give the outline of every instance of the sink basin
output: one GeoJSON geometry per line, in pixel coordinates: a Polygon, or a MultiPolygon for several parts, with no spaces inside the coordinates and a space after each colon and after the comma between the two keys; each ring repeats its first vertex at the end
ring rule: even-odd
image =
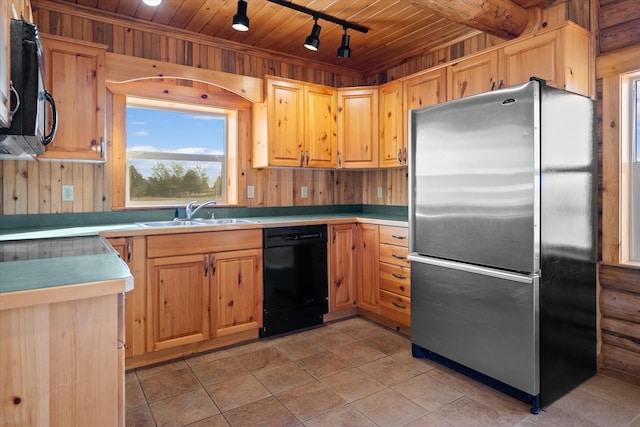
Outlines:
{"type": "Polygon", "coordinates": [[[189,220],[186,219],[163,221],[136,222],[136,224],[145,227],[155,228],[160,227],[171,227],[194,226],[217,225],[242,224],[247,223],[254,223],[255,221],[239,218],[227,218],[213,219],[196,218],[189,220]]]}
{"type": "Polygon", "coordinates": [[[251,220],[240,218],[222,218],[218,219],[193,219],[193,221],[203,225],[216,225],[237,224],[254,223],[256,222],[251,220]]]}

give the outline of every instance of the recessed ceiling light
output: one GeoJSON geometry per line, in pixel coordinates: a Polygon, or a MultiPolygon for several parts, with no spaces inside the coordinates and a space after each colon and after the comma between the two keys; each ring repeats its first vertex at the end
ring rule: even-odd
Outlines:
{"type": "Polygon", "coordinates": [[[149,6],[156,6],[160,5],[160,4],[162,0],[143,0],[143,4],[144,3],[149,6]]]}

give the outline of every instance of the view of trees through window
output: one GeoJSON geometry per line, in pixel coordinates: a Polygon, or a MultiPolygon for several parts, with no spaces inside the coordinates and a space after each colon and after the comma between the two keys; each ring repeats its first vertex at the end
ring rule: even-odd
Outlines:
{"type": "Polygon", "coordinates": [[[185,106],[184,110],[174,103],[165,105],[160,102],[151,103],[135,99],[128,99],[126,113],[127,159],[128,174],[127,179],[127,205],[164,205],[183,204],[193,200],[215,200],[223,204],[226,200],[226,192],[223,184],[226,171],[227,123],[227,116],[216,110],[185,106]]]}

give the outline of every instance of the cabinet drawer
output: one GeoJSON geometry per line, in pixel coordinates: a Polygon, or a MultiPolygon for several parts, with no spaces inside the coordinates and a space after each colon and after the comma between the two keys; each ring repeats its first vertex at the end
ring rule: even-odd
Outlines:
{"type": "Polygon", "coordinates": [[[262,229],[251,229],[249,230],[241,230],[195,233],[175,234],[155,235],[147,237],[147,258],[173,256],[195,254],[257,248],[262,248],[262,229]]]}
{"type": "Polygon", "coordinates": [[[408,228],[404,227],[384,226],[380,226],[379,233],[380,243],[382,243],[406,247],[408,247],[408,228]]]}
{"type": "Polygon", "coordinates": [[[381,315],[389,319],[404,325],[410,326],[410,298],[384,291],[380,291],[380,315],[381,315]]]}
{"type": "Polygon", "coordinates": [[[410,266],[410,263],[407,257],[408,253],[408,249],[406,247],[402,247],[386,244],[380,244],[380,253],[379,258],[380,262],[390,263],[391,264],[405,266],[410,266]]]}
{"type": "Polygon", "coordinates": [[[384,290],[405,296],[410,297],[410,267],[396,265],[385,263],[380,263],[380,274],[379,279],[380,285],[380,289],[384,290]]]}

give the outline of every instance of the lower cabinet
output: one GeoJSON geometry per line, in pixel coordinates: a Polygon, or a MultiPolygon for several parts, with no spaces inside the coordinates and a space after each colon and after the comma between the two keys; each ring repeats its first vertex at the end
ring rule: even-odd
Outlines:
{"type": "Polygon", "coordinates": [[[357,290],[356,283],[356,224],[348,224],[330,225],[328,229],[329,247],[329,311],[334,312],[356,307],[356,294],[357,290]]]}
{"type": "Polygon", "coordinates": [[[358,224],[358,252],[357,257],[358,307],[377,314],[379,311],[379,271],[378,267],[379,259],[379,226],[374,224],[358,224]]]}

